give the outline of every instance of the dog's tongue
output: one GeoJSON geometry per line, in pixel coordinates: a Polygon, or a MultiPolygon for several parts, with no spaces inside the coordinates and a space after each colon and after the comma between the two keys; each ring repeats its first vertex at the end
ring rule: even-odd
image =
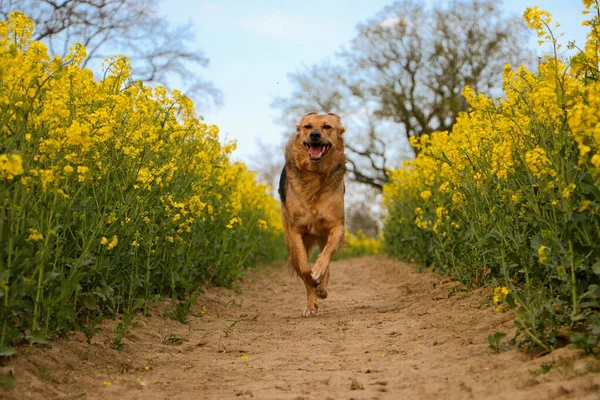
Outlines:
{"type": "Polygon", "coordinates": [[[320,155],[322,150],[322,146],[313,144],[314,145],[310,145],[310,147],[308,151],[311,158],[318,158],[320,155]]]}

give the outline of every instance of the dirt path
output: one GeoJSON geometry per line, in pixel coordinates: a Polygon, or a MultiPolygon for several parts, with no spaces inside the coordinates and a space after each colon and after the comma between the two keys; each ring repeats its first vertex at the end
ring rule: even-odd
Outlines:
{"type": "Polygon", "coordinates": [[[318,318],[301,318],[304,305],[304,287],[282,264],[251,272],[241,285],[241,293],[225,289],[211,289],[200,298],[194,311],[206,310],[203,317],[191,317],[187,326],[160,316],[159,308],[151,318],[140,317],[135,323],[120,352],[110,349],[115,322],[107,322],[89,346],[83,334],[74,334],[70,342],[60,341],[45,349],[32,349],[3,368],[4,373],[12,373],[16,379],[11,390],[0,389],[0,398],[25,399],[75,398],[164,399],[463,399],[509,399],[600,398],[600,375],[586,372],[597,367],[593,359],[579,359],[574,351],[563,349],[542,358],[534,359],[513,350],[494,355],[488,348],[487,335],[498,330],[513,333],[511,314],[495,313],[489,302],[489,291],[459,292],[447,297],[453,282],[445,282],[428,273],[414,273],[412,266],[378,257],[367,257],[333,263],[329,299],[322,301],[318,318]],[[536,375],[542,364],[555,362],[549,373],[536,375]]]}

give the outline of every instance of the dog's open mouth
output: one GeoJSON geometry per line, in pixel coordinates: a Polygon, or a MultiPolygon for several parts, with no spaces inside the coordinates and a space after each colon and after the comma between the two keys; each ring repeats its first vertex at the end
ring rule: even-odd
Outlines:
{"type": "Polygon", "coordinates": [[[331,145],[329,144],[321,144],[309,143],[305,143],[308,153],[311,159],[311,161],[317,161],[323,158],[323,157],[331,147],[331,145]]]}

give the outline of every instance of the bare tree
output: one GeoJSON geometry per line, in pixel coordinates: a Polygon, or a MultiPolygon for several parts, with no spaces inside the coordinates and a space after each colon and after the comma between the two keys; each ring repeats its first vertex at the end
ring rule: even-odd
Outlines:
{"type": "Polygon", "coordinates": [[[381,193],[376,189],[363,184],[350,181],[347,185],[347,193],[350,195],[346,197],[345,224],[347,231],[352,234],[356,234],[360,231],[371,237],[376,237],[379,233],[382,227],[383,217],[381,207],[378,205],[382,204],[381,193]]]}
{"type": "Polygon", "coordinates": [[[352,125],[347,131],[356,134],[346,142],[349,155],[349,169],[351,178],[380,190],[389,178],[389,170],[396,167],[402,150],[408,146],[408,139],[441,130],[451,131],[459,113],[467,109],[467,104],[461,94],[466,84],[485,94],[498,94],[501,86],[501,73],[505,64],[529,63],[532,55],[524,46],[527,42],[528,30],[520,18],[504,16],[496,0],[455,0],[445,8],[438,6],[426,8],[417,0],[403,0],[387,6],[372,19],[357,27],[358,33],[347,48],[338,53],[335,66],[325,63],[291,74],[290,78],[296,90],[289,98],[277,98],[271,106],[281,109],[283,117],[313,111],[333,111],[352,118],[352,125]]]}
{"type": "Polygon", "coordinates": [[[33,39],[47,43],[50,52],[64,56],[76,41],[82,43],[87,49],[87,58],[84,65],[117,52],[127,55],[132,60],[134,78],[167,86],[173,77],[188,88],[184,91],[206,106],[221,104],[221,93],[209,82],[203,80],[192,70],[197,66],[206,67],[209,61],[200,50],[192,48],[193,36],[190,25],[172,27],[159,13],[159,3],[155,0],[0,0],[0,15],[7,20],[11,11],[22,11],[35,22],[35,30],[33,39]]]}
{"type": "Polygon", "coordinates": [[[274,155],[279,153],[280,157],[256,157],[249,161],[248,165],[252,170],[257,171],[257,180],[262,183],[268,184],[271,188],[271,195],[276,198],[279,198],[278,189],[279,181],[284,163],[284,152],[285,144],[283,143],[276,146],[275,150],[272,143],[265,144],[260,138],[257,142],[258,147],[262,149],[267,148],[272,150],[274,155]]]}

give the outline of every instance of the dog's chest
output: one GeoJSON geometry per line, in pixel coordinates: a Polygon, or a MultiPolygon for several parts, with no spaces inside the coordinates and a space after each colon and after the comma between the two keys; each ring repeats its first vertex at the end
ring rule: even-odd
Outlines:
{"type": "Polygon", "coordinates": [[[298,227],[303,232],[318,236],[325,234],[330,230],[332,223],[332,216],[330,212],[320,204],[303,204],[302,206],[295,208],[291,214],[294,226],[298,227]]]}
{"type": "Polygon", "coordinates": [[[287,215],[290,217],[288,222],[297,230],[301,232],[317,236],[327,236],[330,230],[344,220],[343,186],[336,180],[324,180],[311,177],[301,180],[295,180],[290,183],[291,189],[287,195],[286,202],[287,215]]]}
{"type": "Polygon", "coordinates": [[[313,213],[308,213],[298,217],[298,226],[303,233],[307,233],[312,235],[319,236],[328,230],[326,221],[321,214],[316,211],[313,213]]]}

